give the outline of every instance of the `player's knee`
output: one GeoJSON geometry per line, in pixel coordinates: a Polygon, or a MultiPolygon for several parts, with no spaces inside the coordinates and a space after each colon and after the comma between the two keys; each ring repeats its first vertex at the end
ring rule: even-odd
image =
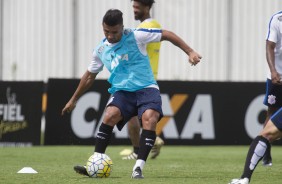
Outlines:
{"type": "Polygon", "coordinates": [[[159,112],[156,111],[151,109],[149,109],[145,111],[142,116],[142,121],[146,120],[144,121],[156,122],[158,121],[160,116],[159,112]]]}
{"type": "Polygon", "coordinates": [[[142,117],[142,126],[144,129],[151,130],[155,130],[156,128],[157,123],[159,118],[159,113],[155,111],[155,113],[144,113],[142,117]]]}
{"type": "Polygon", "coordinates": [[[156,129],[156,123],[155,122],[151,122],[145,121],[146,122],[142,122],[142,128],[146,130],[150,130],[155,131],[156,129]]]}
{"type": "Polygon", "coordinates": [[[260,135],[262,135],[264,137],[271,143],[276,140],[281,138],[282,134],[282,133],[276,126],[272,121],[269,121],[269,122],[264,128],[261,132],[260,135]]]}
{"type": "Polygon", "coordinates": [[[280,138],[278,134],[278,133],[266,131],[265,131],[261,133],[261,137],[262,136],[265,138],[271,143],[280,138]]]}
{"type": "Polygon", "coordinates": [[[114,125],[119,122],[122,118],[121,113],[119,109],[115,107],[108,107],[105,112],[104,116],[104,120],[103,120],[105,124],[110,124],[114,125]]]}

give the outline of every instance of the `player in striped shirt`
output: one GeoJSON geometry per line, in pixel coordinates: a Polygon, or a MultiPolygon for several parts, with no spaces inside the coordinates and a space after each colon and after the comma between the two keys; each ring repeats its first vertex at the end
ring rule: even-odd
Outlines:
{"type": "Polygon", "coordinates": [[[264,104],[268,106],[267,116],[265,125],[263,129],[257,137],[253,140],[251,144],[246,158],[245,165],[243,173],[239,179],[233,179],[229,184],[249,184],[253,173],[258,163],[266,156],[264,160],[265,164],[272,164],[271,160],[270,151],[271,143],[276,140],[282,138],[282,81],[281,83],[282,75],[282,11],[273,15],[269,23],[269,27],[266,40],[266,58],[269,66],[269,70],[267,78],[267,84],[266,93],[265,97],[264,104]]]}
{"type": "MultiPolygon", "coordinates": [[[[265,105],[268,106],[267,115],[265,122],[265,125],[270,118],[282,105],[282,85],[281,81],[282,77],[282,60],[281,32],[280,34],[282,24],[281,23],[281,18],[282,12],[278,12],[272,16],[270,21],[268,25],[268,29],[266,41],[266,46],[267,60],[269,68],[267,75],[266,88],[266,92],[264,102],[265,105]]],[[[271,145],[263,158],[262,162],[264,166],[272,166],[271,145]]]]}

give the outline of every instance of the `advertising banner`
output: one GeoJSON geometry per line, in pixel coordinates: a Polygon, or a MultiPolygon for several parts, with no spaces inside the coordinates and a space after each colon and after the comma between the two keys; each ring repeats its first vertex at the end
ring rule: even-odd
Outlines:
{"type": "MultiPolygon", "coordinates": [[[[156,133],[164,139],[166,144],[175,145],[243,145],[250,144],[251,140],[259,133],[263,126],[266,110],[266,106],[263,104],[265,83],[225,82],[200,82],[178,81],[158,81],[162,99],[164,116],[158,124],[156,133]]],[[[93,145],[95,142],[95,136],[102,119],[104,109],[110,96],[107,91],[109,84],[104,80],[96,80],[91,89],[84,94],[78,101],[75,110],[68,115],[61,116],[61,111],[71,97],[78,85],[79,79],[50,79],[48,83],[48,88],[47,93],[48,97],[46,119],[45,144],[50,145],[66,145],[70,144],[79,145],[93,145]]],[[[115,127],[114,132],[111,140],[111,144],[130,144],[127,132],[127,125],[123,130],[119,132],[115,127]]]]}
{"type": "Polygon", "coordinates": [[[41,126],[42,110],[42,104],[43,82],[5,82],[1,81],[0,84],[0,147],[5,146],[26,146],[39,145],[40,143],[41,126]]]}

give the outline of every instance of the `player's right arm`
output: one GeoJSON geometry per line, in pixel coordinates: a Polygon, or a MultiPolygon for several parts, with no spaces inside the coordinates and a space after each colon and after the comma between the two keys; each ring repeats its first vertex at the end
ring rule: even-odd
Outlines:
{"type": "Polygon", "coordinates": [[[271,74],[271,79],[273,84],[280,84],[280,76],[275,67],[275,57],[274,50],[276,46],[276,43],[272,42],[267,40],[266,43],[266,57],[267,61],[271,74]]]}
{"type": "Polygon", "coordinates": [[[97,75],[100,71],[102,71],[104,65],[103,64],[99,57],[97,55],[95,50],[93,53],[93,59],[88,67],[87,71],[86,71],[82,77],[78,86],[76,90],[71,98],[62,110],[61,115],[63,115],[67,112],[68,113],[72,111],[75,108],[77,100],[83,95],[83,93],[91,87],[97,75]]]}
{"type": "Polygon", "coordinates": [[[97,73],[92,73],[87,70],[82,77],[78,86],[76,90],[71,98],[68,102],[63,109],[61,114],[64,115],[65,112],[69,113],[70,112],[75,108],[77,100],[81,97],[83,93],[91,87],[97,75],[97,73]]]}
{"type": "Polygon", "coordinates": [[[273,84],[281,84],[280,77],[280,76],[275,67],[275,53],[274,53],[277,41],[278,41],[277,39],[279,32],[279,24],[280,24],[277,17],[272,17],[269,24],[269,27],[266,40],[266,57],[270,72],[271,72],[271,79],[273,84]]]}

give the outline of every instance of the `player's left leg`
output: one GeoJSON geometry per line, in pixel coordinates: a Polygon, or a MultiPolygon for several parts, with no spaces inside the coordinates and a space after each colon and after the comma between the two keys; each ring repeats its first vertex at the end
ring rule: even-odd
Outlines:
{"type": "Polygon", "coordinates": [[[144,178],[142,171],[149,154],[154,144],[156,137],[156,133],[155,131],[157,122],[159,119],[160,115],[157,111],[150,109],[148,109],[143,113],[142,118],[142,124],[143,128],[140,139],[140,146],[138,154],[137,160],[133,168],[132,178],[136,179],[140,179],[144,178]]]}
{"type": "MultiPolygon", "coordinates": [[[[264,156],[266,151],[270,145],[270,143],[282,137],[282,132],[278,129],[276,124],[273,123],[273,121],[282,123],[278,113],[278,117],[276,114],[276,120],[274,114],[274,120],[273,118],[269,121],[260,134],[260,135],[255,138],[252,142],[249,148],[249,150],[246,159],[243,173],[240,179],[233,179],[231,183],[229,184],[239,184],[244,183],[248,184],[256,167],[259,162],[263,157],[264,156]]],[[[282,115],[282,113],[280,110],[280,114],[282,115]]]]}
{"type": "Polygon", "coordinates": [[[138,179],[143,178],[142,171],[143,168],[150,152],[155,142],[156,136],[156,128],[157,122],[161,119],[163,115],[161,105],[162,107],[162,103],[160,93],[158,89],[154,88],[146,88],[137,92],[136,93],[137,103],[139,104],[138,113],[138,117],[141,119],[142,123],[142,128],[143,128],[140,139],[140,146],[137,160],[133,168],[132,178],[138,179]]]}
{"type": "Polygon", "coordinates": [[[258,163],[262,158],[264,155],[267,149],[270,145],[268,140],[262,136],[257,136],[253,141],[251,145],[250,146],[249,152],[248,152],[245,164],[244,171],[241,177],[242,178],[246,178],[250,179],[252,175],[252,174],[258,163]]]}
{"type": "Polygon", "coordinates": [[[249,184],[249,182],[251,179],[252,174],[258,163],[262,158],[265,153],[266,150],[269,145],[269,144],[268,140],[261,136],[257,136],[252,142],[249,148],[249,150],[246,158],[244,170],[242,175],[241,178],[237,179],[233,179],[229,184],[249,184]]]}

